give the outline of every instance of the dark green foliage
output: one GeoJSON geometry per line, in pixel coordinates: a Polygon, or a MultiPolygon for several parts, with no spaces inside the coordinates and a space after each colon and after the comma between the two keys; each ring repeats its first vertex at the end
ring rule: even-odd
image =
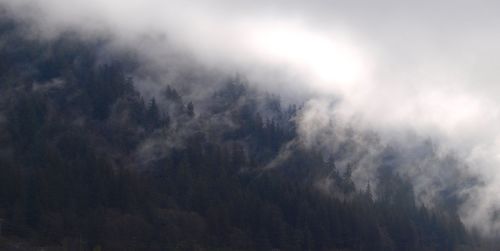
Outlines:
{"type": "Polygon", "coordinates": [[[34,246],[54,246],[74,250],[207,250],[453,250],[467,240],[467,235],[458,217],[451,213],[438,213],[416,205],[411,184],[382,167],[374,201],[371,187],[362,192],[355,189],[350,170],[340,173],[335,167],[335,159],[324,160],[320,152],[299,146],[291,147],[289,157],[269,168],[284,146],[296,138],[293,119],[298,109],[295,105],[283,110],[279,98],[267,96],[263,106],[259,106],[258,94],[250,90],[236,78],[215,93],[206,114],[200,114],[191,101],[185,105],[180,94],[169,85],[163,96],[166,107],[160,107],[160,100],[152,99],[146,104],[134,88],[126,66],[134,63],[118,60],[99,64],[98,51],[104,49],[99,44],[62,38],[48,42],[29,41],[16,36],[16,31],[9,22],[0,22],[1,39],[7,43],[0,52],[0,111],[7,119],[0,126],[0,219],[4,219],[3,234],[6,238],[20,239],[34,246]],[[143,165],[141,145],[170,127],[168,121],[177,119],[181,126],[196,122],[210,129],[189,131],[183,143],[153,161],[143,165]],[[327,175],[335,182],[331,193],[318,190],[314,182],[327,175]],[[232,125],[213,130],[205,118],[223,118],[232,121],[232,125]]]}
{"type": "Polygon", "coordinates": [[[148,129],[150,129],[155,128],[159,126],[161,122],[160,113],[159,109],[156,103],[156,101],[153,97],[150,102],[147,108],[146,113],[145,119],[148,129]]]}

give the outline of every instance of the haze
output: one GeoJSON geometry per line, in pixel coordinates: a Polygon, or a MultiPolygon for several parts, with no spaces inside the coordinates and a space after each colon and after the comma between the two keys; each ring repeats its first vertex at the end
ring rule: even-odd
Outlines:
{"type": "Polygon", "coordinates": [[[371,2],[349,1],[219,1],[101,0],[0,0],[16,14],[36,23],[42,32],[38,35],[44,39],[52,37],[67,29],[78,29],[82,35],[109,34],[117,44],[135,47],[154,62],[162,62],[172,50],[190,55],[203,66],[221,71],[242,73],[259,88],[281,93],[285,97],[298,97],[306,101],[309,114],[302,122],[307,134],[319,129],[307,127],[309,121],[327,120],[333,117],[338,121],[356,121],[355,125],[363,130],[374,130],[386,141],[401,141],[407,131],[436,141],[465,160],[470,168],[463,171],[479,176],[484,185],[461,191],[467,200],[461,208],[461,217],[468,226],[481,228],[484,233],[493,234],[500,230],[500,223],[493,218],[500,206],[500,173],[498,169],[500,162],[499,75],[496,70],[500,65],[500,35],[500,17],[497,12],[500,4],[494,1],[419,1],[409,2],[384,0],[371,2]],[[144,46],[145,36],[162,37],[166,39],[154,39],[153,46],[144,46]]]}

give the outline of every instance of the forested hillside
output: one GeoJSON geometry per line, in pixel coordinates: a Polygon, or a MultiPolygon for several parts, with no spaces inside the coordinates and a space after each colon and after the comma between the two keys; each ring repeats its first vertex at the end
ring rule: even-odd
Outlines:
{"type": "Polygon", "coordinates": [[[178,84],[162,83],[162,92],[149,97],[138,91],[135,73],[140,61],[125,52],[109,52],[106,57],[101,56],[108,49],[106,39],[80,38],[70,31],[50,41],[26,35],[28,26],[4,16],[0,24],[0,250],[32,250],[36,247],[43,247],[47,250],[399,250],[470,250],[475,243],[463,226],[454,209],[431,209],[416,201],[411,183],[396,172],[397,167],[388,165],[378,168],[379,183],[360,188],[354,185],[350,171],[336,169],[336,161],[344,158],[342,153],[327,155],[320,149],[305,146],[297,139],[296,118],[301,112],[301,104],[283,105],[278,95],[265,93],[250,87],[242,77],[227,77],[206,101],[190,100],[189,91],[180,89],[178,84]],[[326,177],[330,182],[326,190],[317,187],[317,180],[326,177]]]}

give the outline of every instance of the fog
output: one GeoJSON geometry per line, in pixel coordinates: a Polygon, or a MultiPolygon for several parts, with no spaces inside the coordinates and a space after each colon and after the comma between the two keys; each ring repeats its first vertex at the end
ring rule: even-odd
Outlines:
{"type": "MultiPolygon", "coordinates": [[[[306,101],[299,132],[306,140],[330,126],[329,120],[355,127],[361,131],[375,131],[383,142],[398,142],[404,145],[409,133],[417,137],[438,142],[443,152],[451,152],[465,162],[463,172],[478,177],[483,185],[465,188],[459,192],[466,200],[460,210],[461,217],[468,227],[479,227],[485,234],[496,234],[500,229],[500,223],[495,216],[500,207],[500,173],[497,168],[500,163],[500,99],[500,76],[496,70],[500,65],[500,17],[496,12],[500,4],[494,1],[419,1],[409,2],[384,0],[368,2],[354,1],[246,1],[208,0],[204,1],[118,0],[0,0],[11,13],[37,25],[40,39],[49,39],[66,30],[77,29],[83,36],[109,35],[117,46],[130,47],[138,50],[154,65],[171,69],[190,62],[176,61],[181,56],[190,58],[209,71],[243,74],[258,88],[281,94],[285,98],[298,98],[306,101]]],[[[426,188],[417,178],[416,187],[426,188]]],[[[435,170],[431,175],[444,175],[435,170]]]]}

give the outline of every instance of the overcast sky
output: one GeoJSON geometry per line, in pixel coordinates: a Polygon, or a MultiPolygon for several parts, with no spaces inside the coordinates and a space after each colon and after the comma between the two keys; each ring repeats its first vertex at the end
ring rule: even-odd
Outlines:
{"type": "Polygon", "coordinates": [[[135,44],[148,56],[158,61],[163,60],[161,50],[175,49],[190,54],[202,64],[215,69],[242,72],[258,86],[272,90],[289,89],[297,93],[308,93],[309,98],[316,100],[341,99],[333,114],[339,119],[358,118],[359,126],[377,131],[384,137],[391,138],[399,131],[413,130],[423,137],[432,137],[465,158],[475,174],[479,175],[486,185],[470,191],[472,198],[462,208],[462,217],[468,225],[486,226],[487,230],[498,231],[500,224],[489,219],[500,207],[500,109],[500,25],[500,1],[394,1],[385,0],[369,1],[320,1],[208,0],[201,1],[159,0],[0,0],[15,13],[36,22],[42,29],[44,36],[52,36],[65,29],[78,29],[82,34],[109,33],[122,43],[135,44]],[[140,45],[148,34],[165,35],[154,47],[140,45]]]}

